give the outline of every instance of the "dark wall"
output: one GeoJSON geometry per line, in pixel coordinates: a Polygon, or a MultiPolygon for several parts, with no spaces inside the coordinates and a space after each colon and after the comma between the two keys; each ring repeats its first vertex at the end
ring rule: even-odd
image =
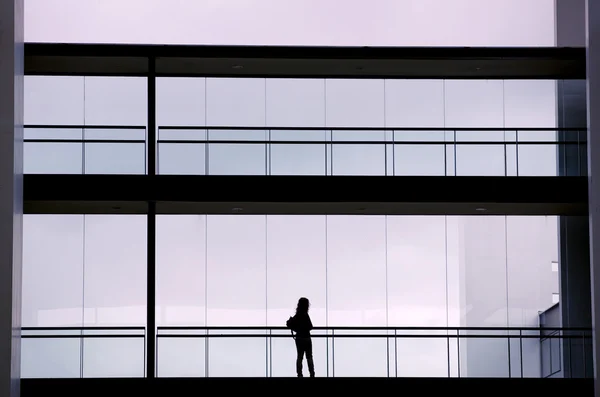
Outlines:
{"type": "MultiPolygon", "coordinates": [[[[591,306],[590,258],[589,233],[589,221],[587,216],[561,216],[559,221],[560,299],[562,327],[592,327],[591,306]]],[[[566,80],[557,82],[558,128],[581,128],[581,132],[559,134],[559,140],[570,143],[559,148],[559,175],[587,175],[587,154],[585,145],[587,137],[586,84],[584,80],[566,80]]],[[[591,343],[584,343],[583,339],[568,339],[563,342],[563,369],[565,377],[578,377],[591,376],[593,365],[592,348],[591,343]]]]}

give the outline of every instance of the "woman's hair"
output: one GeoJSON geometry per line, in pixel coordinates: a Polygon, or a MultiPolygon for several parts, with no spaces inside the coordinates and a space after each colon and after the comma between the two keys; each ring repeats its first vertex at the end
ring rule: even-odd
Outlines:
{"type": "Polygon", "coordinates": [[[296,310],[296,314],[303,313],[308,313],[310,305],[309,301],[307,298],[303,297],[299,299],[296,310]]]}

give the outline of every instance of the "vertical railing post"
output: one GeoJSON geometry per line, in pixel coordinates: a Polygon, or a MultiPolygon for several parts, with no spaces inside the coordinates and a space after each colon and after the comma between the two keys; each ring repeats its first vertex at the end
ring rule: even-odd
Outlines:
{"type": "MultiPolygon", "coordinates": [[[[147,341],[147,361],[146,365],[148,378],[154,378],[156,373],[156,315],[155,311],[156,303],[155,297],[156,285],[156,260],[155,256],[156,248],[156,204],[153,197],[148,197],[147,228],[147,311],[146,315],[147,341]]],[[[149,56],[148,61],[147,94],[148,106],[147,114],[148,160],[148,177],[154,177],[156,174],[156,86],[155,59],[149,56]]]]}

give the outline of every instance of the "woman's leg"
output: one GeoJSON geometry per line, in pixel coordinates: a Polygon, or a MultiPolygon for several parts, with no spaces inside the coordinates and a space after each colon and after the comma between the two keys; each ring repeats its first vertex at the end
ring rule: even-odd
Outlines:
{"type": "Polygon", "coordinates": [[[302,342],[300,338],[296,337],[295,341],[297,353],[296,366],[297,377],[303,377],[302,370],[302,362],[304,354],[304,347],[302,342]]]}
{"type": "Polygon", "coordinates": [[[310,374],[311,377],[315,377],[315,373],[313,357],[312,346],[312,342],[311,338],[307,338],[306,342],[306,346],[305,350],[306,354],[307,362],[310,374]]]}

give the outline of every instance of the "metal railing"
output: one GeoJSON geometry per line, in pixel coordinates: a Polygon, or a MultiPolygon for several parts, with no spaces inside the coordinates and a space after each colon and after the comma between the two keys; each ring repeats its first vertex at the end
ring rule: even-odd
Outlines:
{"type": "MultiPolygon", "coordinates": [[[[157,130],[156,143],[156,164],[158,174],[235,175],[420,175],[454,176],[469,175],[541,176],[586,175],[586,129],[540,128],[429,128],[273,127],[187,126],[160,126],[157,130]]],[[[146,174],[148,170],[149,137],[145,126],[89,125],[25,125],[25,173],[68,174],[146,174]]]]}
{"type": "MultiPolygon", "coordinates": [[[[488,327],[315,327],[312,334],[315,359],[322,367],[317,369],[321,376],[370,376],[391,377],[414,376],[449,377],[491,376],[500,377],[541,377],[556,376],[561,368],[552,367],[553,358],[544,351],[543,344],[549,341],[568,343],[575,339],[590,344],[591,328],[552,328],[512,327],[508,328],[488,327]],[[365,355],[360,357],[356,354],[367,341],[365,355]],[[548,373],[546,362],[549,358],[552,373],[548,373]],[[414,367],[417,362],[421,362],[420,371],[414,367]],[[494,357],[503,359],[494,361],[494,357]]],[[[284,327],[157,327],[156,358],[158,376],[178,376],[172,369],[163,370],[161,366],[169,366],[168,359],[162,358],[169,341],[192,340],[186,346],[179,346],[181,354],[173,355],[180,362],[187,353],[192,355],[186,359],[198,369],[192,376],[242,376],[245,371],[256,376],[294,376],[295,349],[290,330],[284,327]],[[248,367],[228,374],[227,368],[248,367]],[[240,358],[244,351],[254,351],[245,359],[240,358]],[[245,347],[239,343],[223,342],[232,340],[245,341],[245,347]],[[215,366],[210,360],[220,361],[215,366]],[[210,370],[214,365],[216,374],[210,370]]]]}
{"type": "Polygon", "coordinates": [[[532,175],[562,175],[560,167],[572,167],[582,174],[584,161],[582,157],[586,138],[586,129],[534,128],[380,128],[267,127],[182,126],[159,126],[157,137],[157,161],[159,173],[284,175],[434,175],[447,176],[470,175],[487,175],[471,160],[482,152],[486,163],[496,156],[497,167],[490,174],[509,176],[532,175]],[[559,160],[558,147],[575,148],[574,154],[559,160]],[[552,151],[531,152],[532,148],[546,148],[552,151]],[[178,170],[172,159],[187,167],[178,170]],[[298,164],[294,170],[294,157],[298,164]],[[359,161],[362,155],[365,161],[359,161]]]}
{"type": "Polygon", "coordinates": [[[146,328],[142,326],[114,326],[110,327],[90,326],[88,327],[21,327],[21,334],[21,373],[22,378],[37,377],[56,377],[60,378],[79,377],[119,377],[124,375],[114,371],[114,365],[120,361],[132,359],[140,364],[135,368],[130,368],[125,375],[143,377],[146,373],[146,328]],[[121,349],[122,343],[115,346],[116,348],[110,349],[110,343],[115,342],[121,342],[135,340],[140,342],[134,354],[128,354],[130,349],[121,349]],[[99,346],[92,346],[96,343],[101,342],[99,346]],[[104,364],[101,356],[105,355],[104,364]]]}
{"type": "Polygon", "coordinates": [[[66,174],[147,174],[147,149],[148,139],[146,126],[92,125],[24,125],[24,173],[66,174]]]}
{"type": "MultiPolygon", "coordinates": [[[[315,327],[312,333],[314,357],[318,376],[333,377],[355,376],[388,377],[426,376],[431,377],[535,377],[570,376],[562,371],[562,355],[578,347],[582,349],[584,367],[586,362],[585,352],[591,343],[591,328],[475,327],[315,327]]],[[[290,330],[284,327],[210,327],[177,326],[156,328],[156,374],[160,377],[223,377],[249,376],[258,377],[295,376],[296,351],[290,330]]],[[[146,375],[146,353],[147,335],[144,327],[22,327],[22,374],[24,378],[47,377],[70,378],[101,377],[142,377],[146,375]]],[[[574,354],[580,360],[581,354],[574,354]]]]}

